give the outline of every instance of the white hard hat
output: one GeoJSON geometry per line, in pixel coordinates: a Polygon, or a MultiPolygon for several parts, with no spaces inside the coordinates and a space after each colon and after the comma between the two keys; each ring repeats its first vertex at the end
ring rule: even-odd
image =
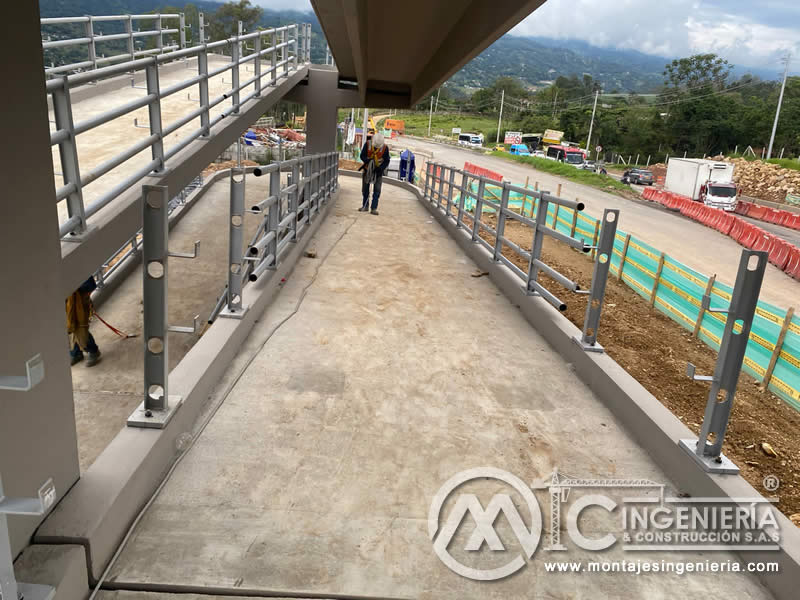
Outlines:
{"type": "Polygon", "coordinates": [[[384,138],[382,133],[377,133],[372,137],[373,147],[375,147],[380,148],[384,146],[384,138]]]}

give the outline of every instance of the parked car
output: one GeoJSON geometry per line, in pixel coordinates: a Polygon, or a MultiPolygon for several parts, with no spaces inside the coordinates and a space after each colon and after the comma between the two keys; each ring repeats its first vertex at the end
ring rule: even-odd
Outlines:
{"type": "Polygon", "coordinates": [[[525,144],[512,144],[510,150],[511,155],[530,156],[530,152],[528,148],[525,144]]]}
{"type": "Polygon", "coordinates": [[[653,185],[655,179],[653,173],[647,170],[641,169],[630,169],[623,174],[622,179],[622,183],[644,185],[653,185]]]}
{"type": "Polygon", "coordinates": [[[533,152],[532,156],[538,158],[547,158],[546,152],[539,150],[533,152]]]}
{"type": "Polygon", "coordinates": [[[505,145],[499,144],[495,146],[494,146],[493,150],[496,151],[500,151],[502,152],[506,151],[505,145]]]}
{"type": "Polygon", "coordinates": [[[597,165],[596,161],[592,160],[586,160],[581,167],[584,170],[595,171],[597,167],[597,165]]]}

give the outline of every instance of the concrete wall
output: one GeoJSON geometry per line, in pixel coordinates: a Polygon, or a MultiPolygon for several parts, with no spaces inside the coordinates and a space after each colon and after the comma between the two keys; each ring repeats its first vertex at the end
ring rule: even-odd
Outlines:
{"type": "MultiPolygon", "coordinates": [[[[5,176],[3,198],[0,204],[0,255],[2,259],[0,305],[2,349],[0,353],[0,376],[24,375],[26,361],[40,352],[44,360],[46,378],[29,392],[0,391],[0,470],[7,496],[35,496],[42,483],[50,476],[54,479],[58,496],[62,497],[79,477],[78,455],[70,369],[68,361],[64,298],[61,283],[61,251],[57,233],[58,227],[40,35],[38,3],[27,2],[15,9],[14,25],[0,39],[0,49],[9,60],[4,61],[3,76],[7,82],[13,82],[13,91],[3,95],[2,114],[6,115],[0,158],[5,176]]],[[[20,552],[40,521],[35,517],[10,517],[9,521],[13,552],[20,552]]]]}

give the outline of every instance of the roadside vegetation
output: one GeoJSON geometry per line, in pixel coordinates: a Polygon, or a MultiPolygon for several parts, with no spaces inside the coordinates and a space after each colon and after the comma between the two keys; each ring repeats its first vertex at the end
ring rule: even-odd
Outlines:
{"type": "Polygon", "coordinates": [[[606,175],[602,175],[589,171],[580,169],[555,161],[536,157],[513,155],[506,152],[494,151],[490,155],[508,160],[529,165],[538,170],[565,178],[575,182],[609,192],[631,191],[628,186],[606,175]]]}

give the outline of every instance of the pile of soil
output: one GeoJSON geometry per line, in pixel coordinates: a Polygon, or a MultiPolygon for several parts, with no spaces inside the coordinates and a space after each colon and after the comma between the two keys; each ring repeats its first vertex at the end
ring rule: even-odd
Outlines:
{"type": "MultiPolygon", "coordinates": [[[[695,433],[699,435],[710,384],[691,381],[686,375],[687,361],[696,365],[698,374],[713,374],[717,353],[693,337],[690,333],[658,311],[611,273],[609,277],[597,339],[607,353],[695,433]]],[[[730,422],[723,446],[723,453],[740,467],[742,476],[764,496],[779,498],[778,508],[800,527],[800,474],[796,471],[800,463],[800,414],[769,391],[763,391],[749,375],[741,373],[730,422]],[[768,475],[778,476],[781,485],[775,493],[764,489],[763,480],[768,475]],[[761,447],[766,442],[776,451],[777,457],[769,456],[761,447]]],[[[543,261],[586,289],[590,287],[593,265],[590,257],[550,238],[546,238],[543,247],[543,261]]],[[[588,296],[573,294],[545,275],[540,275],[539,282],[568,305],[565,316],[574,324],[582,329],[588,296]]],[[[505,236],[526,251],[530,251],[532,234],[530,228],[513,220],[506,220],[505,236]]],[[[527,260],[506,247],[503,254],[524,271],[528,269],[527,260]]],[[[494,245],[494,239],[483,232],[482,237],[494,245]]],[[[494,228],[494,218],[483,218],[494,228]]]]}
{"type": "Polygon", "coordinates": [[[358,161],[340,158],[339,161],[339,168],[347,170],[357,171],[362,164],[358,161]]]}

